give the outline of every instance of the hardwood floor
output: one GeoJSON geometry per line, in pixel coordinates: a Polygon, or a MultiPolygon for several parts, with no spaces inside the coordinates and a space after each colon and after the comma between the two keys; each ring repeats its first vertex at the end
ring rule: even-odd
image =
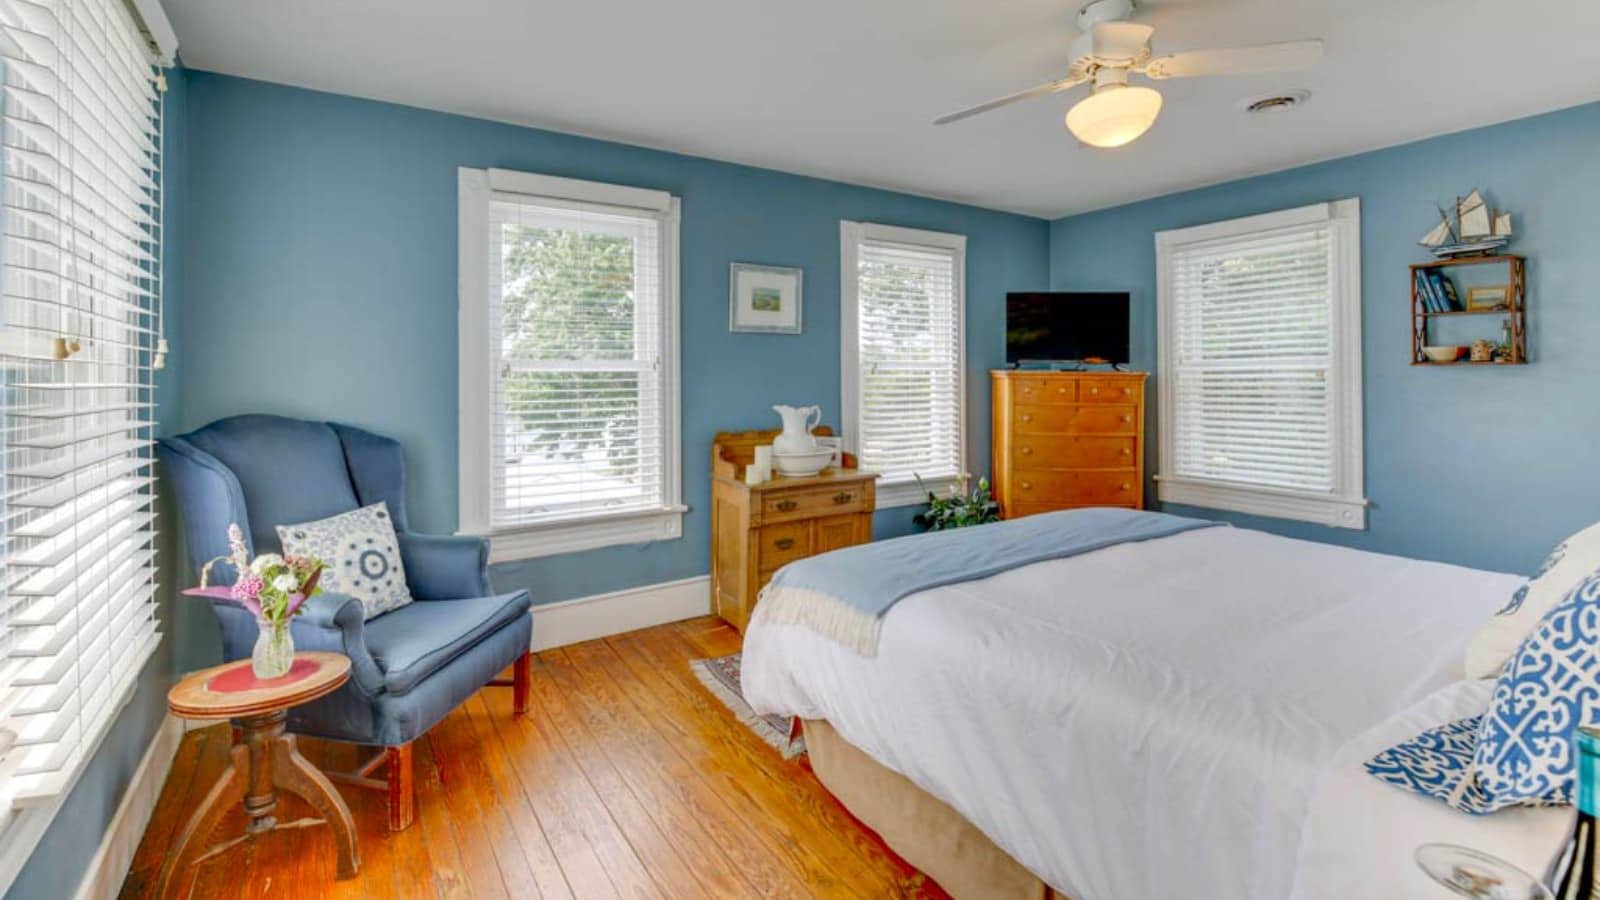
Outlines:
{"type": "MultiPolygon", "coordinates": [[[[341,787],[359,828],[362,869],[355,880],[335,882],[332,838],[322,826],[272,834],[206,861],[191,875],[192,897],[477,897],[481,898],[740,897],[944,897],[944,893],[899,858],[846,812],[800,761],[785,761],[735,720],[693,677],[688,661],[738,651],[738,633],[709,616],[541,653],[534,660],[532,709],[526,718],[512,718],[509,690],[483,690],[415,744],[417,820],[407,832],[388,833],[381,794],[341,787]]],[[[121,893],[124,898],[150,897],[169,841],[224,764],[231,736],[225,724],[187,733],[121,893]]],[[[325,768],[352,768],[361,749],[302,738],[304,755],[325,768]]],[[[222,822],[217,834],[239,834],[244,817],[237,810],[222,822]]],[[[292,796],[279,818],[312,814],[292,796]]]]}

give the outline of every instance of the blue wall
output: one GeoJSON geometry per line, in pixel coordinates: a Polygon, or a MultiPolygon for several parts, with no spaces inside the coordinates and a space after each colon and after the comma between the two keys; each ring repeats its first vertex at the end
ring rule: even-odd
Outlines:
{"type": "MultiPolygon", "coordinates": [[[[169,504],[162,502],[159,509],[158,581],[163,587],[159,617],[166,638],[141,672],[133,696],[110,727],[104,739],[6,895],[9,900],[69,897],[76,891],[138,767],[166,713],[166,691],[172,682],[174,635],[173,631],[175,520],[169,504]]],[[[165,133],[164,183],[167,205],[162,253],[167,334],[171,351],[166,370],[157,373],[158,433],[175,433],[179,422],[181,353],[182,257],[187,90],[183,70],[169,72],[169,89],[165,97],[163,129],[165,133]]]]}
{"type": "MultiPolygon", "coordinates": [[[[1363,320],[1366,494],[1372,502],[1368,530],[1360,532],[1251,516],[1198,512],[1289,535],[1391,553],[1511,571],[1531,571],[1557,540],[1600,518],[1600,485],[1594,462],[1600,434],[1600,275],[1595,214],[1600,207],[1600,103],[1055,221],[1051,226],[1051,285],[1056,290],[1127,290],[1133,292],[1133,360],[1140,369],[1156,365],[1154,232],[1330,200],[1359,196],[1362,204],[1363,320]],[[1434,209],[1476,186],[1489,189],[1491,202],[1515,213],[1518,235],[1510,251],[1528,255],[1531,366],[1512,368],[1415,369],[1409,366],[1408,264],[1427,258],[1415,241],[1438,220],[1434,209]]],[[[1153,416],[1151,472],[1157,471],[1153,416]]],[[[1498,318],[1483,321],[1498,338],[1498,318]]]]}
{"type": "MultiPolygon", "coordinates": [[[[538,603],[704,574],[708,569],[709,444],[715,430],[778,426],[771,403],[822,404],[826,423],[839,425],[839,220],[857,219],[968,235],[968,381],[972,469],[988,471],[988,368],[1003,362],[1003,296],[1007,290],[1042,288],[1048,279],[1048,224],[1042,220],[646,149],[195,71],[190,81],[190,182],[185,311],[184,421],[191,427],[234,413],[262,411],[346,421],[396,437],[407,446],[412,517],[419,530],[451,532],[457,520],[457,166],[497,167],[668,190],[682,198],[682,399],[685,517],[683,539],[497,566],[498,585],[530,587],[538,603]],[[733,335],[727,329],[728,267],[734,260],[805,268],[804,335],[733,335]]],[[[910,509],[880,513],[878,534],[908,530],[910,509]]]]}

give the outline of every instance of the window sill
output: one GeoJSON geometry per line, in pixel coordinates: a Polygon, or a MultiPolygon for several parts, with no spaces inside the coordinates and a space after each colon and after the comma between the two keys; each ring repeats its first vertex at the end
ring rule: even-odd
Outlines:
{"type": "Polygon", "coordinates": [[[490,564],[571,553],[598,548],[681,538],[682,518],[688,507],[676,506],[661,509],[573,519],[497,529],[482,535],[490,540],[490,564]]]}
{"type": "Polygon", "coordinates": [[[1306,521],[1333,527],[1365,530],[1368,501],[1364,498],[1351,498],[1183,478],[1172,476],[1157,476],[1159,499],[1164,503],[1173,503],[1280,518],[1306,521]]]}
{"type": "Polygon", "coordinates": [[[920,483],[915,480],[890,483],[879,482],[875,489],[876,505],[877,510],[926,504],[929,492],[945,494],[953,487],[958,489],[962,478],[953,475],[941,478],[925,479],[920,483]]]}

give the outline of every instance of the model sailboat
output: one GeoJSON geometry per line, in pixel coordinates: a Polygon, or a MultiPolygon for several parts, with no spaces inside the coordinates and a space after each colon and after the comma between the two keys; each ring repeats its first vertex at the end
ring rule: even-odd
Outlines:
{"type": "Polygon", "coordinates": [[[1467,197],[1457,199],[1455,206],[1455,223],[1452,224],[1450,213],[1440,209],[1441,221],[1418,242],[1438,257],[1443,258],[1494,253],[1506,246],[1512,235],[1512,218],[1510,213],[1492,210],[1486,203],[1479,191],[1474,189],[1467,197]]]}

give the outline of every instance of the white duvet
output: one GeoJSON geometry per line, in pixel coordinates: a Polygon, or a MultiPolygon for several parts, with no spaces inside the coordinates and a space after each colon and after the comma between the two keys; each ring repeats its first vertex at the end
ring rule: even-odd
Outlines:
{"type": "Polygon", "coordinates": [[[1520,582],[1517,577],[1363,552],[1232,528],[1211,528],[1023,567],[995,577],[923,591],[901,601],[887,614],[876,658],[865,658],[801,627],[765,624],[758,611],[745,636],[743,690],[757,712],[828,719],[849,742],[954,807],[1030,870],[1077,900],[1138,900],[1142,898],[1320,898],[1437,896],[1410,861],[1416,844],[1450,840],[1500,854],[1542,873],[1571,814],[1561,810],[1517,810],[1477,819],[1377,782],[1359,767],[1372,752],[1435,724],[1482,710],[1488,684],[1461,680],[1465,640],[1520,582]]]}

